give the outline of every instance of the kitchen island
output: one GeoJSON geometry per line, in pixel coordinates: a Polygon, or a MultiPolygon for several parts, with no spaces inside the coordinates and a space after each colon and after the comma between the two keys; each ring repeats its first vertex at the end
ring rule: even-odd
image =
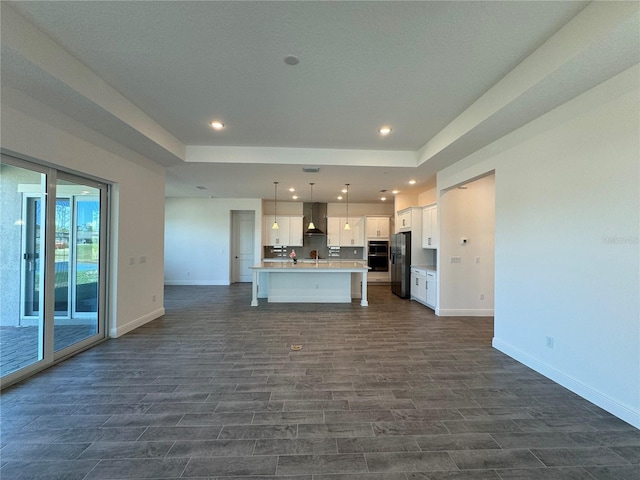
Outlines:
{"type": "Polygon", "coordinates": [[[251,306],[258,306],[258,293],[261,288],[261,295],[266,297],[270,303],[352,303],[352,281],[356,281],[361,278],[361,306],[368,306],[367,295],[367,273],[370,268],[361,261],[332,261],[320,260],[316,262],[312,261],[299,262],[295,265],[291,262],[274,262],[264,261],[252,267],[253,271],[252,299],[251,306]],[[260,287],[259,280],[261,273],[267,274],[269,280],[260,287]]]}

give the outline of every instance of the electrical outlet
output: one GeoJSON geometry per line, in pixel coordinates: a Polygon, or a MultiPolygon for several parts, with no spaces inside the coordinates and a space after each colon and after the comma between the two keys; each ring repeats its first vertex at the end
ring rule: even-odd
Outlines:
{"type": "Polygon", "coordinates": [[[550,336],[546,336],[546,347],[552,349],[554,348],[554,338],[550,336]]]}
{"type": "Polygon", "coordinates": [[[475,258],[475,263],[480,263],[480,258],[481,257],[477,256],[475,258]]]}
{"type": "Polygon", "coordinates": [[[450,259],[450,263],[462,263],[461,258],[460,256],[451,256],[450,259]]]}
{"type": "Polygon", "coordinates": [[[135,257],[129,257],[129,265],[134,265],[135,263],[135,257]]]}
{"type": "Polygon", "coordinates": [[[152,298],[152,302],[156,302],[157,299],[155,294],[154,296],[153,294],[152,298]]]}
{"type": "Polygon", "coordinates": [[[480,296],[480,300],[484,300],[485,297],[483,292],[482,294],[481,292],[480,296]]]}

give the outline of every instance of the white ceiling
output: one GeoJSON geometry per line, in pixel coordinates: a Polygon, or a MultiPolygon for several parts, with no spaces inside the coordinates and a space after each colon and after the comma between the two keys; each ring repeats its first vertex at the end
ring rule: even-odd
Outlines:
{"type": "Polygon", "coordinates": [[[380,190],[420,191],[434,185],[434,172],[638,61],[637,19],[615,28],[602,39],[623,52],[613,58],[599,45],[590,45],[514,99],[489,122],[479,122],[469,136],[424,163],[424,147],[582,10],[589,2],[375,1],[342,2],[134,1],[36,1],[7,3],[145,114],[184,147],[184,154],[150,140],[151,135],[111,118],[86,94],[3,42],[2,81],[61,110],[167,167],[167,195],[260,198],[272,198],[274,181],[308,192],[308,182],[315,182],[315,201],[331,201],[342,183],[351,183],[350,201],[377,202],[380,190]],[[393,127],[392,135],[382,139],[376,130],[385,123],[393,127]],[[207,124],[215,118],[224,122],[227,128],[216,133],[207,124]],[[304,174],[301,166],[320,166],[320,174],[304,174]],[[283,60],[288,54],[299,57],[299,65],[289,66],[283,60]],[[411,188],[405,182],[413,176],[419,183],[411,188]]]}

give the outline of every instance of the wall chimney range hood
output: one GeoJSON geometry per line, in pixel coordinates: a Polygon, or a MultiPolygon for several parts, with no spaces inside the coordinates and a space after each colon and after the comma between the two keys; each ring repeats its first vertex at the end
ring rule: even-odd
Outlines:
{"type": "Polygon", "coordinates": [[[305,236],[321,236],[326,235],[327,211],[327,203],[309,202],[303,203],[304,226],[308,226],[311,221],[315,224],[316,228],[312,229],[307,229],[305,232],[305,236]]]}

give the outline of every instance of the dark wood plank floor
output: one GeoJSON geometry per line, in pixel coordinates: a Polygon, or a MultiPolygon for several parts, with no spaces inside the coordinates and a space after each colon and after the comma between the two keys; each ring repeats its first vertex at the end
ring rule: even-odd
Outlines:
{"type": "Polygon", "coordinates": [[[370,306],[308,304],[304,305],[266,304],[250,308],[250,285],[166,288],[166,315],[118,339],[110,340],[4,391],[1,397],[1,479],[174,479],[403,480],[640,479],[640,431],[491,348],[492,318],[437,318],[429,308],[393,296],[385,285],[370,287],[370,306]],[[300,351],[291,351],[291,345],[303,345],[300,351]]]}

